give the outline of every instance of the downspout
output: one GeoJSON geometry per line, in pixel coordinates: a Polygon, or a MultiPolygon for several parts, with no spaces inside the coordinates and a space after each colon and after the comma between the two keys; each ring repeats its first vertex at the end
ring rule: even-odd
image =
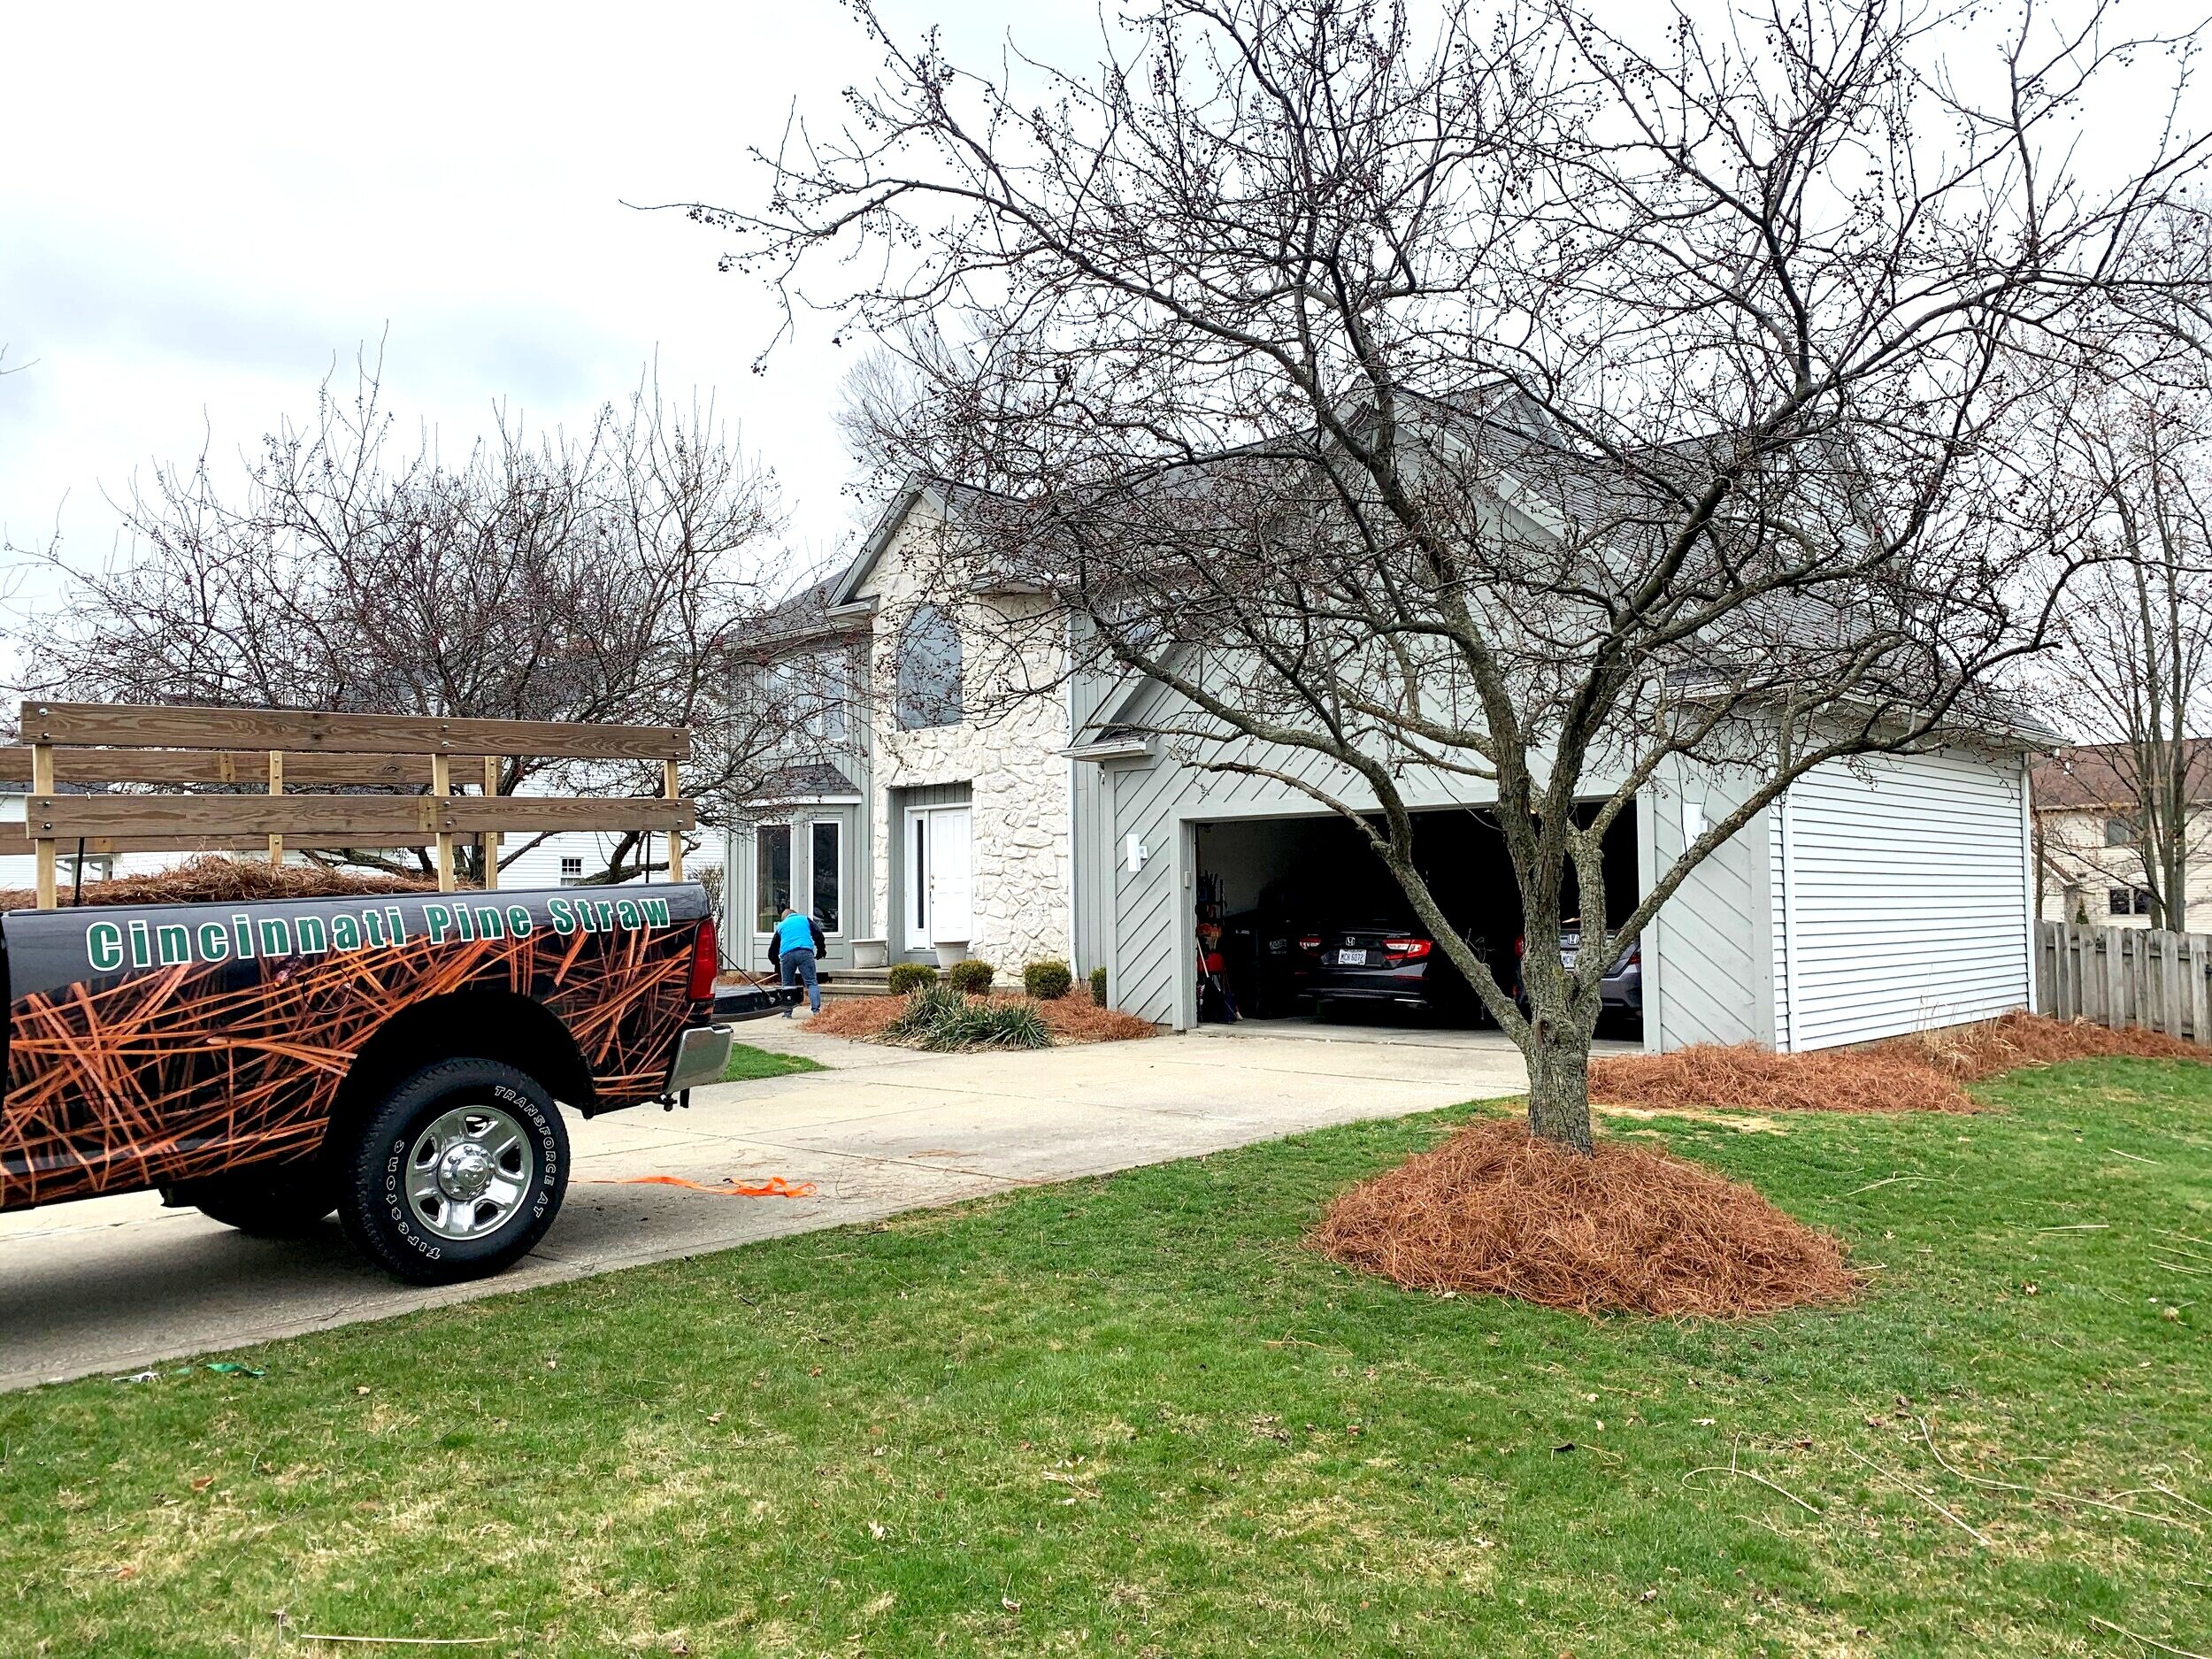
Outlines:
{"type": "Polygon", "coordinates": [[[2039,1005],[2040,893],[2042,874],[2036,856],[2032,801],[2032,763],[2024,751],[2021,759],[2022,844],[2025,900],[2024,918],[2026,949],[2026,1008],[2031,1014],[2041,1011],[2039,1005]]]}
{"type": "Polygon", "coordinates": [[[1781,882],[1784,997],[1788,1028],[1787,1043],[1783,1052],[1801,1052],[1803,1048],[1797,976],[1798,946],[1796,922],[1793,807],[1793,791],[1786,789],[1778,802],[1781,841],[1781,882]]]}
{"type": "MultiPolygon", "coordinates": [[[[1085,977],[1079,941],[1079,838],[1077,826],[1078,761],[1070,754],[1065,760],[1066,839],[1065,850],[1067,931],[1067,952],[1070,964],[1078,980],[1085,977]]],[[[1066,734],[1063,748],[1071,748],[1076,741],[1076,695],[1072,634],[1072,618],[1064,623],[1064,668],[1067,671],[1064,703],[1066,734]]]]}

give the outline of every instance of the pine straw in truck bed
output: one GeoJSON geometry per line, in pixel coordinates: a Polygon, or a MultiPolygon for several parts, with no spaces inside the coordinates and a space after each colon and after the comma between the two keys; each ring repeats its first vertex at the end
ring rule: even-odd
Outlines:
{"type": "MultiPolygon", "coordinates": [[[[1057,1046],[1131,1040],[1155,1036],[1159,1028],[1140,1018],[1098,1006],[1080,989],[1068,996],[1033,1002],[1057,1046]]],[[[907,1006],[905,997],[879,996],[826,1001],[821,1013],[814,1017],[809,1028],[825,1034],[863,1041],[886,1041],[886,1033],[907,1006]]]]}
{"type": "Polygon", "coordinates": [[[1973,1111],[1979,1108],[1963,1086],[2021,1068],[2080,1059],[2120,1056],[2207,1061],[2212,1051],[2164,1034],[2016,1012],[1991,1021],[1953,1026],[1861,1047],[1780,1056],[1750,1045],[1697,1045],[1666,1055],[1607,1056],[1591,1065],[1591,1097],[1601,1103],[1653,1109],[1717,1107],[1759,1111],[1821,1110],[1847,1112],[1973,1111]]]}
{"type": "MultiPolygon", "coordinates": [[[[265,859],[234,858],[207,853],[162,872],[126,876],[83,884],[81,903],[88,906],[294,900],[434,890],[435,881],[397,876],[332,870],[311,865],[272,866],[265,859]]],[[[35,889],[0,889],[0,910],[30,909],[35,905],[35,889]]],[[[76,902],[71,884],[65,881],[58,888],[58,903],[65,908],[76,902]]]]}
{"type": "Polygon", "coordinates": [[[1670,1317],[1737,1317],[1849,1300],[1861,1283],[1836,1240],[1786,1215],[1749,1187],[1671,1154],[1601,1139],[1591,1158],[1534,1139],[1518,1120],[1485,1120],[1463,1128],[1440,1146],[1346,1190],[1332,1202],[1310,1240],[1344,1265],[1382,1275],[1408,1288],[1435,1293],[1502,1294],[1583,1314],[1624,1311],[1670,1317]]]}

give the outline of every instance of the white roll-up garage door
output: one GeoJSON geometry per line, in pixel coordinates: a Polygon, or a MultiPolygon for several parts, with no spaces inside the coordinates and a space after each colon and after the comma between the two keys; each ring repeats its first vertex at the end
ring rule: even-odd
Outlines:
{"type": "Polygon", "coordinates": [[[2016,759],[1946,755],[1878,759],[1820,766],[1793,786],[1780,813],[1774,926],[1778,1047],[1819,1048],[1989,1018],[2029,1003],[2027,855],[2021,766],[2016,759]]]}

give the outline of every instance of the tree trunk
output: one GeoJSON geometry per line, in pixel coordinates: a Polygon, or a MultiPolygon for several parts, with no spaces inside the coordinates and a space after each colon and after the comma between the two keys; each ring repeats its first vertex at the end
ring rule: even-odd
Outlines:
{"type": "Polygon", "coordinates": [[[1592,1034],[1580,1021],[1536,1010],[1531,1018],[1532,1038],[1526,1056],[1530,1070],[1529,1125],[1532,1134],[1570,1148],[1587,1156],[1594,1149],[1587,1079],[1592,1034]]]}

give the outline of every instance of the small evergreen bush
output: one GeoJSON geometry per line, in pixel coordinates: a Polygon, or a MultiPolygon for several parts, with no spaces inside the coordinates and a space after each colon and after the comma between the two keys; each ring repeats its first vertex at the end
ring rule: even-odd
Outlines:
{"type": "Polygon", "coordinates": [[[1107,969],[1102,965],[1093,969],[1089,977],[1091,994],[1097,1007],[1104,1008],[1108,1006],[1107,969]]]}
{"type": "Polygon", "coordinates": [[[1072,985],[1072,975],[1068,963],[1056,959],[1045,959],[1027,964],[1022,972],[1025,994],[1033,999],[1043,1001],[1056,1000],[1067,995],[1072,985]]]}
{"type": "Polygon", "coordinates": [[[890,968],[887,979],[889,992],[895,995],[904,995],[937,983],[939,976],[934,965],[915,963],[899,963],[890,968]]]}
{"type": "Polygon", "coordinates": [[[946,975],[949,985],[965,995],[982,995],[989,992],[995,972],[988,963],[974,958],[966,958],[954,964],[946,975]]]}

